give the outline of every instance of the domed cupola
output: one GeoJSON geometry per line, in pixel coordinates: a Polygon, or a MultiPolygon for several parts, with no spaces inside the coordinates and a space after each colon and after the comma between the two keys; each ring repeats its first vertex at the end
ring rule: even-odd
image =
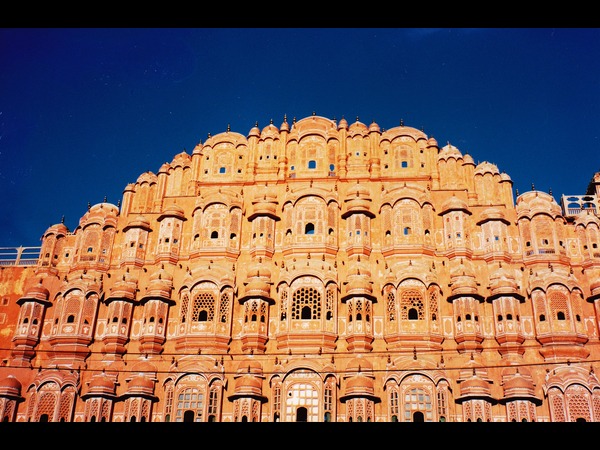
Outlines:
{"type": "Polygon", "coordinates": [[[242,300],[252,297],[254,298],[258,297],[267,300],[271,300],[270,292],[271,290],[271,272],[267,266],[262,264],[262,259],[259,259],[259,261],[252,264],[249,268],[244,286],[244,295],[239,299],[242,300]]]}
{"type": "Polygon", "coordinates": [[[173,276],[167,271],[165,269],[163,264],[160,269],[151,274],[147,289],[143,296],[142,302],[154,299],[158,299],[171,304],[175,304],[175,301],[171,299],[171,294],[173,287],[173,276]]]}
{"type": "Polygon", "coordinates": [[[530,191],[518,196],[516,204],[516,210],[518,218],[528,217],[530,218],[538,214],[544,214],[549,215],[553,218],[561,216],[562,212],[561,208],[555,201],[552,195],[539,191],[530,191]]]}
{"type": "Polygon", "coordinates": [[[355,122],[352,123],[349,127],[349,128],[348,132],[350,136],[357,135],[366,135],[368,131],[367,127],[364,123],[360,122],[358,117],[357,117],[355,122]]]}
{"type": "Polygon", "coordinates": [[[280,126],[280,131],[283,132],[288,132],[290,131],[290,127],[287,121],[287,115],[285,115],[282,123],[280,126]]]}
{"type": "Polygon", "coordinates": [[[254,127],[251,128],[247,137],[249,138],[254,137],[260,137],[260,130],[258,126],[258,122],[256,122],[254,127]]]}
{"type": "Polygon", "coordinates": [[[137,287],[137,281],[130,273],[128,267],[126,271],[122,276],[120,280],[116,281],[114,285],[111,289],[106,301],[108,303],[115,300],[123,300],[134,301],[136,297],[137,287]]]}
{"type": "Polygon", "coordinates": [[[361,356],[351,359],[346,367],[344,378],[346,379],[345,384],[344,395],[340,396],[340,401],[345,402],[350,399],[358,397],[365,397],[372,400],[376,400],[379,398],[375,396],[373,368],[372,364],[367,360],[361,356]]]}
{"type": "Polygon", "coordinates": [[[484,298],[478,293],[478,286],[476,277],[469,261],[465,261],[461,258],[460,263],[452,268],[450,272],[451,288],[452,295],[447,300],[451,300],[456,297],[465,296],[478,298],[480,300],[484,298]]]}
{"type": "Polygon", "coordinates": [[[269,124],[265,127],[263,129],[261,133],[261,139],[265,139],[269,138],[274,139],[278,138],[279,134],[279,131],[276,126],[273,125],[273,121],[271,120],[269,124]]]}
{"type": "Polygon", "coordinates": [[[345,301],[349,298],[357,296],[366,297],[372,300],[376,300],[376,296],[373,296],[373,291],[371,273],[366,267],[362,266],[354,267],[355,268],[349,269],[346,282],[344,283],[345,287],[345,294],[341,300],[345,301]]]}
{"type": "Polygon", "coordinates": [[[135,373],[125,381],[128,383],[124,397],[140,396],[145,398],[154,399],[158,399],[154,395],[154,391],[156,379],[154,375],[156,372],[156,368],[153,364],[143,361],[134,366],[131,370],[135,373]]]}
{"type": "Polygon", "coordinates": [[[496,165],[486,161],[484,161],[477,165],[475,169],[475,175],[486,175],[484,174],[489,173],[492,175],[499,175],[499,171],[497,166],[496,165]]]}
{"type": "Polygon", "coordinates": [[[345,219],[354,213],[359,213],[364,214],[371,218],[375,217],[374,213],[370,211],[372,201],[369,190],[363,185],[357,183],[349,188],[344,201],[346,211],[342,213],[342,218],[345,219]]]}
{"type": "Polygon", "coordinates": [[[44,234],[44,237],[51,235],[60,236],[66,236],[69,232],[69,231],[65,224],[61,222],[61,223],[53,225],[48,228],[44,234]]]}
{"type": "Polygon", "coordinates": [[[168,217],[173,217],[182,220],[186,220],[185,216],[185,212],[183,208],[178,205],[174,203],[173,204],[167,205],[164,209],[160,216],[158,217],[158,221],[162,221],[164,219],[168,217]]]}
{"type": "Polygon", "coordinates": [[[87,383],[88,385],[87,393],[81,397],[85,400],[89,397],[98,396],[106,397],[110,397],[114,398],[116,395],[116,381],[114,376],[110,376],[103,371],[103,372],[93,375],[90,381],[87,383]]]}
{"type": "Polygon", "coordinates": [[[369,132],[373,132],[380,133],[381,131],[379,126],[374,120],[369,126],[369,132]]]}
{"type": "Polygon", "coordinates": [[[139,214],[131,219],[124,228],[123,231],[125,232],[132,228],[139,228],[149,232],[152,231],[151,229],[149,220],[143,215],[139,214]]]}
{"type": "Polygon", "coordinates": [[[478,376],[477,370],[473,367],[471,376],[465,379],[459,381],[460,396],[456,400],[460,402],[466,400],[476,398],[491,398],[491,390],[490,381],[479,375],[478,376]]]}
{"type": "Polygon", "coordinates": [[[44,287],[42,283],[41,277],[36,284],[27,289],[23,296],[18,300],[17,299],[17,304],[22,305],[25,301],[29,301],[33,300],[37,302],[45,304],[49,307],[51,303],[48,301],[50,293],[48,289],[44,287]]]}
{"type": "Polygon", "coordinates": [[[516,297],[523,301],[524,297],[519,292],[519,288],[514,275],[500,263],[499,267],[490,274],[490,296],[488,300],[505,295],[516,297]]]}
{"type": "Polygon", "coordinates": [[[497,208],[490,207],[483,210],[479,216],[479,219],[477,223],[480,226],[485,223],[493,220],[502,222],[506,225],[510,225],[510,221],[506,219],[504,212],[497,208]]]}
{"type": "Polygon", "coordinates": [[[185,151],[178,153],[173,159],[171,163],[171,168],[180,167],[184,168],[186,167],[190,167],[191,163],[191,156],[185,151]]]}
{"type": "Polygon", "coordinates": [[[129,380],[129,385],[127,391],[127,395],[132,396],[153,396],[154,390],[154,381],[148,377],[144,375],[138,375],[129,380]]]}
{"type": "Polygon", "coordinates": [[[475,163],[471,155],[470,154],[467,154],[463,155],[463,164],[466,165],[475,165],[475,163]]]}
{"type": "Polygon", "coordinates": [[[513,368],[508,368],[503,370],[502,377],[502,384],[504,395],[500,402],[506,403],[505,401],[522,399],[526,398],[532,401],[538,405],[542,404],[542,400],[535,396],[535,386],[528,369],[519,367],[513,368]]]}
{"type": "Polygon", "coordinates": [[[119,213],[119,208],[115,205],[105,202],[104,202],[91,206],[80,220],[79,224],[82,229],[92,224],[97,224],[104,228],[108,226],[116,227],[119,213]]]}
{"type": "Polygon", "coordinates": [[[248,397],[264,401],[268,398],[262,395],[262,385],[264,377],[261,364],[257,361],[247,358],[239,363],[236,373],[234,376],[235,380],[234,393],[228,398],[233,401],[238,398],[244,397],[248,397]]]}
{"type": "Polygon", "coordinates": [[[252,202],[252,211],[247,220],[251,221],[260,216],[266,216],[271,218],[275,220],[280,220],[280,219],[277,213],[277,208],[278,202],[276,196],[270,192],[257,192],[254,196],[252,202]]]}
{"type": "Polygon", "coordinates": [[[21,398],[21,392],[22,386],[18,379],[12,375],[8,375],[8,376],[0,381],[0,397],[5,398],[20,400],[21,398]]]}
{"type": "Polygon", "coordinates": [[[443,160],[445,161],[451,158],[458,160],[463,160],[463,155],[458,149],[458,148],[448,143],[448,144],[440,149],[438,156],[438,161],[443,160]]]}
{"type": "Polygon", "coordinates": [[[470,215],[473,214],[469,210],[466,202],[458,197],[454,195],[443,202],[439,215],[443,215],[451,211],[462,211],[470,215]]]}

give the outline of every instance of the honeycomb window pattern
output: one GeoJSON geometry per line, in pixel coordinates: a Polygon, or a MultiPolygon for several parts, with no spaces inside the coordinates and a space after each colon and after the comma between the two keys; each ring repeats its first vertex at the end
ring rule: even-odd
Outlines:
{"type": "Polygon", "coordinates": [[[205,321],[212,322],[214,317],[215,301],[213,294],[208,292],[202,292],[197,294],[194,300],[192,314],[192,321],[196,322],[201,321],[205,321]]]}
{"type": "Polygon", "coordinates": [[[304,319],[317,320],[321,318],[321,294],[315,289],[311,287],[302,287],[294,291],[292,305],[292,319],[297,320],[304,319]]]}
{"type": "Polygon", "coordinates": [[[423,297],[421,293],[415,290],[406,290],[401,295],[401,320],[424,320],[424,308],[423,297]]]}

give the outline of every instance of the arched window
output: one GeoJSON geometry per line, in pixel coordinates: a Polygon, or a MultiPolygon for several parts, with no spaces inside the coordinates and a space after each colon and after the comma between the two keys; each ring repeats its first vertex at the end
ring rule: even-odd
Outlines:
{"type": "Polygon", "coordinates": [[[308,161],[308,169],[316,169],[316,162],[315,160],[312,160],[308,161]]]}
{"type": "Polygon", "coordinates": [[[307,223],[305,226],[305,234],[309,235],[313,235],[315,232],[315,225],[312,223],[307,223]]]}

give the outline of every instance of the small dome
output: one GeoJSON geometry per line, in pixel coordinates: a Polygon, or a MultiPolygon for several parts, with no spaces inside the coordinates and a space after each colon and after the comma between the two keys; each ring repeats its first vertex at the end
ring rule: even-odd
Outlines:
{"type": "Polygon", "coordinates": [[[178,153],[173,159],[171,163],[171,167],[175,168],[178,167],[190,167],[191,163],[191,156],[185,151],[178,153]]]}
{"type": "Polygon", "coordinates": [[[127,274],[123,274],[122,279],[116,282],[114,286],[111,288],[109,298],[127,299],[131,300],[135,299],[137,288],[137,281],[130,279],[127,274]]]}
{"type": "Polygon", "coordinates": [[[472,213],[469,211],[467,203],[463,200],[453,195],[443,202],[439,215],[442,215],[448,212],[453,211],[463,211],[468,214],[472,213]]]}
{"type": "Polygon", "coordinates": [[[369,132],[379,132],[381,131],[379,125],[374,121],[370,124],[369,128],[369,132]]]}
{"type": "Polygon", "coordinates": [[[510,378],[504,383],[504,387],[505,391],[512,390],[518,390],[533,391],[534,387],[532,381],[524,377],[517,373],[516,375],[510,378]]]}
{"type": "Polygon", "coordinates": [[[470,165],[475,165],[475,163],[473,159],[470,154],[465,154],[463,157],[463,164],[465,165],[469,164],[470,165]]]}
{"type": "Polygon", "coordinates": [[[80,227],[84,228],[89,225],[94,224],[98,224],[104,227],[108,225],[116,227],[117,223],[117,217],[119,214],[119,209],[114,204],[103,202],[91,206],[87,212],[81,218],[79,222],[80,227]]]}
{"type": "Polygon", "coordinates": [[[112,389],[114,386],[114,382],[108,377],[104,375],[99,375],[101,376],[94,376],[90,382],[89,384],[90,390],[94,388],[108,388],[112,389]]]}
{"type": "Polygon", "coordinates": [[[142,375],[138,375],[133,378],[129,383],[128,389],[127,391],[131,393],[153,394],[154,388],[154,381],[147,377],[142,375]]]}
{"type": "Polygon", "coordinates": [[[484,175],[482,174],[489,173],[495,175],[499,174],[499,172],[498,167],[494,164],[485,161],[481,163],[475,168],[475,174],[484,175]]]}
{"type": "Polygon", "coordinates": [[[124,229],[124,231],[126,231],[131,228],[141,228],[148,231],[151,231],[150,224],[149,220],[144,216],[144,215],[140,214],[130,220],[124,229]]]}
{"type": "Polygon", "coordinates": [[[358,212],[366,214],[370,217],[376,216],[370,212],[371,202],[372,202],[369,190],[363,185],[356,183],[349,188],[344,201],[346,209],[346,212],[342,214],[342,218],[347,218],[350,214],[358,212]]]}
{"type": "Polygon", "coordinates": [[[30,287],[22,298],[33,299],[44,301],[48,300],[50,294],[49,290],[45,288],[42,284],[41,278],[38,283],[30,287]]]}
{"type": "Polygon", "coordinates": [[[290,128],[290,127],[287,121],[287,116],[285,116],[284,119],[283,123],[280,126],[280,131],[285,131],[289,132],[290,128]]]}
{"type": "Polygon", "coordinates": [[[477,375],[473,375],[472,377],[467,379],[460,384],[460,391],[462,396],[483,395],[490,396],[490,387],[489,383],[477,375]]]}
{"type": "Polygon", "coordinates": [[[93,376],[88,385],[88,395],[96,395],[103,394],[114,395],[116,390],[116,386],[114,381],[110,377],[103,373],[93,376]]]}
{"type": "Polygon", "coordinates": [[[520,195],[517,199],[516,209],[518,218],[527,217],[532,217],[537,214],[549,214],[553,217],[562,216],[562,210],[551,195],[540,191],[531,191],[520,195]]]}
{"type": "Polygon", "coordinates": [[[438,155],[438,160],[446,160],[450,158],[461,159],[463,158],[463,156],[459,150],[455,147],[449,144],[445,145],[440,151],[438,155]]]}
{"type": "Polygon", "coordinates": [[[185,220],[185,212],[183,208],[178,205],[173,203],[174,204],[167,205],[158,219],[160,221],[167,217],[175,217],[180,219],[185,220]]]}
{"type": "Polygon", "coordinates": [[[257,192],[254,196],[252,203],[252,213],[249,215],[248,220],[252,220],[259,216],[266,216],[274,219],[279,220],[277,212],[277,208],[278,202],[276,196],[269,192],[257,192]]]}
{"type": "Polygon", "coordinates": [[[337,125],[338,130],[344,129],[348,129],[348,123],[345,118],[342,117],[338,123],[338,127],[337,125]]]}
{"type": "Polygon", "coordinates": [[[350,135],[357,134],[366,134],[368,130],[367,126],[363,123],[359,121],[358,116],[355,122],[354,122],[350,125],[348,130],[350,135]]]}
{"type": "Polygon", "coordinates": [[[171,293],[173,286],[173,276],[162,266],[159,270],[155,271],[150,277],[148,288],[143,297],[147,299],[154,298],[170,300],[171,293]]]}
{"type": "Polygon", "coordinates": [[[261,133],[261,138],[275,138],[279,135],[279,131],[276,126],[273,125],[273,121],[271,120],[270,124],[263,128],[262,132],[261,133]]]}
{"type": "Polygon", "coordinates": [[[513,274],[504,267],[500,266],[499,268],[493,271],[490,275],[490,289],[492,295],[507,294],[518,293],[518,285],[513,274]]]}
{"type": "Polygon", "coordinates": [[[0,395],[4,397],[16,397],[20,396],[22,386],[18,379],[12,375],[7,375],[9,376],[1,380],[0,381],[0,395]]]}
{"type": "Polygon", "coordinates": [[[269,282],[261,279],[254,278],[247,282],[245,289],[245,296],[248,297],[252,296],[253,297],[270,297],[270,286],[269,282]]]}
{"type": "Polygon", "coordinates": [[[247,391],[245,392],[256,390],[260,395],[262,388],[262,380],[254,375],[247,374],[241,376],[237,378],[235,383],[236,385],[235,390],[237,394],[241,390],[247,391]]]}
{"type": "Polygon", "coordinates": [[[345,391],[346,395],[355,394],[374,394],[374,382],[373,378],[368,377],[364,375],[356,375],[349,378],[346,382],[345,391]]]}
{"type": "Polygon", "coordinates": [[[347,295],[371,295],[373,290],[371,281],[370,280],[370,274],[359,272],[361,273],[355,273],[348,275],[347,279],[346,292],[347,295]]]}
{"type": "Polygon", "coordinates": [[[479,222],[478,220],[477,225],[480,225],[486,222],[493,220],[501,221],[507,225],[511,224],[505,217],[504,212],[497,208],[487,208],[481,212],[479,222]]]}
{"type": "Polygon", "coordinates": [[[162,174],[168,174],[169,170],[170,170],[171,166],[169,163],[165,162],[160,167],[158,171],[158,174],[164,173],[162,174]]]}
{"type": "Polygon", "coordinates": [[[44,234],[44,236],[53,235],[59,236],[62,235],[64,236],[70,232],[64,223],[60,223],[58,224],[52,225],[52,226],[48,228],[44,234]]]}
{"type": "Polygon", "coordinates": [[[258,122],[256,122],[255,126],[251,128],[250,132],[249,130],[248,138],[253,137],[260,137],[260,130],[258,126],[258,122]]]}
{"type": "MultiPolygon", "coordinates": [[[[141,185],[142,184],[146,183],[150,185],[155,184],[157,183],[158,179],[157,175],[150,171],[149,171],[142,173],[138,178],[136,183],[141,185]]],[[[168,168],[168,165],[166,162],[167,166],[168,168]]]]}

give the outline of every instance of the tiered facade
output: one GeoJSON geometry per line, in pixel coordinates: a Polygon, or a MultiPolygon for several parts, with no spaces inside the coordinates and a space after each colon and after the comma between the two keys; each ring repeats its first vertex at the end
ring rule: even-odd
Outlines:
{"type": "Polygon", "coordinates": [[[599,173],[591,184],[596,190],[587,201],[566,213],[550,194],[534,190],[514,196],[511,178],[489,162],[477,163],[450,143],[442,147],[422,131],[401,124],[390,129],[315,116],[251,130],[247,136],[228,130],[197,145],[191,155],[184,151],[153,173],[148,171],[126,187],[118,205],[106,201],[90,206],[73,232],[60,222],[43,233],[39,261],[32,267],[2,267],[0,296],[0,420],[11,422],[328,422],[470,422],[531,422],[600,421],[599,340],[600,310],[600,221],[598,215],[599,173]]]}

